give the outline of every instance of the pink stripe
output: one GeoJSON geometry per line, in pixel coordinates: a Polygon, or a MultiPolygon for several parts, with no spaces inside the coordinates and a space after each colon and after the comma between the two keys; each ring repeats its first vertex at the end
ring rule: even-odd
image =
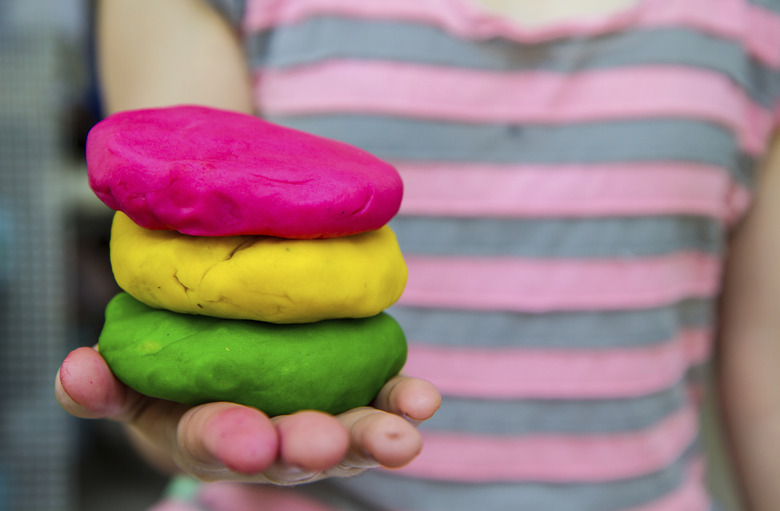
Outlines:
{"type": "Polygon", "coordinates": [[[690,366],[702,363],[709,358],[711,350],[711,333],[707,330],[687,330],[664,344],[634,349],[622,348],[605,350],[501,349],[486,350],[442,347],[411,343],[405,373],[429,380],[446,395],[500,399],[525,398],[615,398],[647,394],[668,388],[681,380],[690,366]]]}
{"type": "Polygon", "coordinates": [[[548,166],[483,164],[395,162],[406,186],[400,214],[419,215],[495,216],[503,217],[534,216],[579,216],[677,214],[703,215],[727,221],[744,205],[732,205],[730,201],[748,197],[748,192],[735,193],[736,186],[725,171],[716,167],[682,162],[555,165],[548,166]]]}
{"type": "Polygon", "coordinates": [[[731,188],[727,201],[727,207],[725,214],[725,221],[727,225],[733,225],[737,223],[748,210],[752,200],[752,192],[742,186],[736,185],[731,188]]]}
{"type": "Polygon", "coordinates": [[[202,511],[201,507],[194,504],[187,504],[189,503],[173,500],[166,500],[154,505],[146,511],[202,511]]]}
{"type": "Polygon", "coordinates": [[[259,485],[254,485],[226,482],[205,484],[199,495],[199,501],[215,511],[333,511],[333,509],[301,495],[293,489],[259,485]]]}
{"type": "Polygon", "coordinates": [[[698,428],[696,411],[685,409],[648,430],[622,434],[602,435],[538,435],[529,437],[480,436],[436,432],[423,432],[424,449],[417,459],[398,471],[404,475],[424,478],[472,481],[505,481],[528,480],[556,482],[599,481],[636,477],[658,470],[674,462],[695,438],[698,428]]]}
{"type": "Polygon", "coordinates": [[[699,483],[705,481],[706,476],[707,464],[706,459],[701,454],[696,454],[690,458],[687,469],[688,479],[699,483]]]}
{"type": "Polygon", "coordinates": [[[418,0],[362,0],[358,2],[351,0],[255,0],[249,2],[244,23],[246,30],[261,30],[277,24],[294,24],[310,16],[326,14],[366,19],[398,20],[430,24],[465,38],[482,39],[493,37],[505,37],[531,43],[567,36],[596,34],[635,27],[649,28],[682,25],[730,38],[745,41],[751,53],[770,65],[780,66],[780,15],[742,0],[639,0],[635,6],[612,14],[594,16],[566,22],[558,22],[535,28],[520,25],[500,16],[486,12],[468,0],[431,0],[423,3],[418,0]]]}
{"type": "Polygon", "coordinates": [[[694,118],[721,124],[733,129],[745,151],[756,154],[763,150],[772,127],[772,114],[748,98],[742,90],[724,76],[707,71],[665,66],[603,70],[567,75],[552,72],[516,73],[500,73],[398,62],[341,60],[290,69],[259,71],[255,93],[257,102],[268,113],[280,115],[317,112],[366,112],[472,122],[518,122],[563,123],[643,117],[674,116],[694,118]]]}
{"type": "Polygon", "coordinates": [[[776,126],[780,126],[780,100],[778,100],[776,106],[775,104],[774,113],[774,118],[776,126]]]}
{"type": "Polygon", "coordinates": [[[707,395],[708,387],[703,383],[689,383],[687,387],[688,400],[699,408],[702,404],[707,395]]]}
{"type": "Polygon", "coordinates": [[[663,305],[685,298],[714,296],[719,288],[720,264],[717,257],[691,252],[654,257],[619,260],[549,260],[498,258],[454,258],[410,256],[406,258],[409,274],[407,287],[399,303],[412,306],[458,308],[485,310],[492,309],[537,312],[566,309],[581,310],[638,308],[663,305]]]}

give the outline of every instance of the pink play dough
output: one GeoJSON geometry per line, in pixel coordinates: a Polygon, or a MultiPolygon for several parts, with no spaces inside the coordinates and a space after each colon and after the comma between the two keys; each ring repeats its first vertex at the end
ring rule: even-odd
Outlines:
{"type": "Polygon", "coordinates": [[[204,236],[220,236],[254,234],[291,238],[338,237],[380,228],[398,212],[402,195],[402,182],[396,170],[390,165],[355,147],[269,123],[250,115],[196,106],[178,106],[165,108],[128,111],[113,114],[93,127],[87,139],[87,162],[90,185],[99,198],[112,209],[123,211],[140,226],[150,229],[175,230],[185,234],[204,236]]]}

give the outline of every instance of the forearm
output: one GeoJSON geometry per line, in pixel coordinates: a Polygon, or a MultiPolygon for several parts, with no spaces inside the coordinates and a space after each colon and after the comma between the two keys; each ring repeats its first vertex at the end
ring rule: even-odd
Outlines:
{"type": "Polygon", "coordinates": [[[742,335],[740,339],[723,339],[724,343],[747,343],[764,345],[767,349],[754,349],[755,354],[763,352],[765,356],[753,355],[740,356],[737,352],[729,359],[720,361],[718,365],[718,384],[727,442],[734,465],[734,471],[742,496],[746,511],[772,511],[777,509],[777,504],[780,500],[780,485],[777,478],[780,473],[780,392],[772,389],[780,389],[780,372],[775,368],[780,360],[780,353],[771,354],[780,332],[765,332],[742,335]]]}
{"type": "Polygon", "coordinates": [[[734,233],[725,272],[718,359],[718,373],[722,404],[729,444],[732,448],[736,471],[749,511],[775,511],[780,503],[780,485],[777,478],[780,473],[780,311],[777,306],[780,302],[780,232],[777,228],[780,216],[780,139],[777,139],[758,180],[755,203],[744,222],[734,233]]]}

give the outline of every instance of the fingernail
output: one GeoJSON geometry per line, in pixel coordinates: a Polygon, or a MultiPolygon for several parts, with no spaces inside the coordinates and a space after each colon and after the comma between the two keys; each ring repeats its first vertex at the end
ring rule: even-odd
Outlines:
{"type": "Polygon", "coordinates": [[[297,466],[287,466],[279,471],[280,478],[291,483],[296,483],[305,481],[315,477],[321,472],[306,470],[297,466]]]}
{"type": "Polygon", "coordinates": [[[416,427],[420,425],[423,421],[413,419],[410,417],[405,413],[404,412],[401,416],[408,422],[416,427]]]}
{"type": "Polygon", "coordinates": [[[376,461],[376,460],[372,454],[366,450],[362,449],[361,452],[361,459],[352,464],[353,468],[358,468],[365,469],[376,468],[380,466],[380,463],[376,461]]]}

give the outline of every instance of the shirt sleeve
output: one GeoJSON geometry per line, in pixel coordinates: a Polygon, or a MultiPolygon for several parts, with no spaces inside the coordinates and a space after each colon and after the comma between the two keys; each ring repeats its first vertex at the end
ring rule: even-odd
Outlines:
{"type": "Polygon", "coordinates": [[[206,2],[216,10],[236,29],[240,29],[245,13],[247,0],[206,0],[206,2]]]}

